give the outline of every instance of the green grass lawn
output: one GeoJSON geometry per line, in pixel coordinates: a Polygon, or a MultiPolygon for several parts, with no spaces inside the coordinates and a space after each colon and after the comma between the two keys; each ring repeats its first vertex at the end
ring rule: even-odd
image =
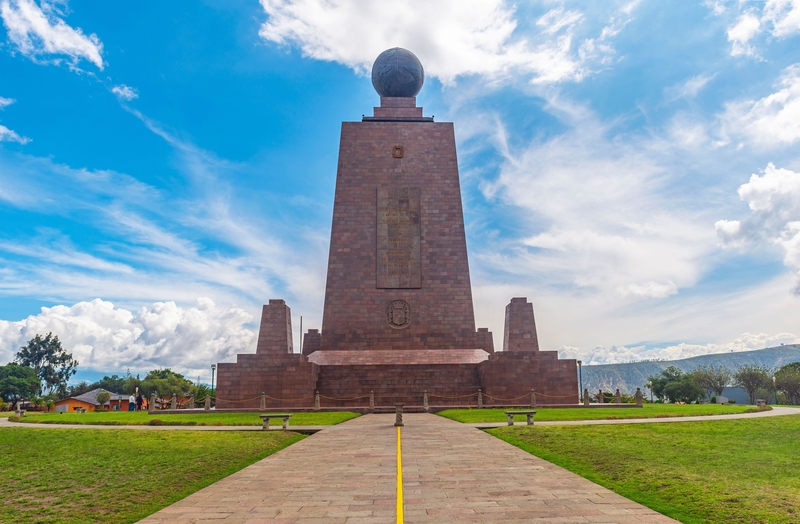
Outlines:
{"type": "Polygon", "coordinates": [[[55,523],[134,522],[303,438],[303,436],[292,432],[198,432],[107,430],[83,430],[55,429],[46,431],[30,428],[15,427],[0,429],[0,485],[2,489],[2,503],[0,507],[0,522],[29,523],[55,523]]]}
{"type": "Polygon", "coordinates": [[[800,415],[766,418],[684,423],[599,426],[523,426],[492,429],[490,433],[527,451],[567,469],[633,500],[685,523],[753,524],[758,523],[800,523],[800,462],[800,415]]]}
{"type": "MultiPolygon", "coordinates": [[[[646,404],[641,408],[552,408],[540,407],[536,409],[535,421],[595,420],[604,419],[653,418],[732,414],[756,410],[752,406],[707,404],[701,405],[646,404]]],[[[504,411],[516,408],[497,408],[471,409],[467,408],[441,411],[437,414],[463,423],[506,422],[507,418],[504,411]]],[[[524,421],[526,416],[515,416],[515,421],[524,421]]]]}
{"type": "MultiPolygon", "coordinates": [[[[260,426],[262,422],[258,413],[231,413],[163,414],[155,413],[150,415],[146,412],[112,412],[62,413],[49,413],[29,412],[19,421],[28,423],[73,424],[134,425],[148,425],[155,419],[162,425],[223,425],[246,426],[260,426]]],[[[307,412],[295,413],[289,422],[290,427],[297,426],[334,425],[359,416],[357,413],[343,411],[341,412],[307,412]]],[[[278,424],[279,420],[273,420],[272,424],[278,424]]]]}

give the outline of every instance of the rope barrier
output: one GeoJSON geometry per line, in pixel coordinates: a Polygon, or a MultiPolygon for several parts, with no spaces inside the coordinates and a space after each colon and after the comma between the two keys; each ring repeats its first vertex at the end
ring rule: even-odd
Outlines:
{"type": "Polygon", "coordinates": [[[508,399],[499,398],[491,396],[487,394],[483,394],[483,397],[484,396],[491,399],[505,402],[519,400],[523,398],[529,398],[530,394],[529,393],[519,397],[508,399]]]}
{"type": "Polygon", "coordinates": [[[266,395],[265,396],[266,399],[274,400],[283,402],[284,401],[300,401],[312,399],[314,398],[313,396],[301,398],[291,399],[284,399],[276,398],[266,395]]]}
{"type": "Polygon", "coordinates": [[[537,392],[534,394],[538,397],[541,396],[551,398],[568,398],[579,395],[576,393],[571,395],[559,396],[548,395],[537,392]]]}
{"type": "Polygon", "coordinates": [[[454,396],[436,395],[428,392],[428,396],[431,397],[441,398],[452,399],[464,398],[471,397],[477,395],[477,392],[471,394],[459,396],[454,396]]]}
{"type": "Polygon", "coordinates": [[[340,398],[330,397],[323,395],[319,394],[320,398],[329,399],[327,400],[346,401],[358,400],[360,399],[367,398],[370,396],[369,394],[357,397],[349,398],[340,398]]]}

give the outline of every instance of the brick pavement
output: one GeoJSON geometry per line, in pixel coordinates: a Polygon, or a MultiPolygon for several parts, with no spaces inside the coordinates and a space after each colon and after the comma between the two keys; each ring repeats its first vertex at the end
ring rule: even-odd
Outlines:
{"type": "MultiPolygon", "coordinates": [[[[434,415],[406,413],[403,431],[403,461],[406,522],[480,522],[485,523],[530,522],[666,523],[674,521],[550,463],[533,456],[478,430],[434,415]]],[[[367,523],[393,523],[395,518],[396,431],[393,427],[394,415],[367,415],[317,433],[162,510],[142,521],[150,524],[216,522],[244,524],[367,523]]]]}

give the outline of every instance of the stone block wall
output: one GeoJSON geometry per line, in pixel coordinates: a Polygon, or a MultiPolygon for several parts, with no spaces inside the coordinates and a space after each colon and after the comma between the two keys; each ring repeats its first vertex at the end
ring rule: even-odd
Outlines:
{"type": "Polygon", "coordinates": [[[289,307],[284,300],[276,299],[270,299],[268,304],[263,306],[256,353],[261,354],[280,355],[293,354],[291,318],[291,312],[289,307]]]}
{"type": "Polygon", "coordinates": [[[526,298],[522,297],[520,298],[512,298],[509,304],[506,306],[503,351],[505,352],[528,351],[538,351],[539,348],[533,309],[533,305],[528,302],[526,298]]]}
{"type": "Polygon", "coordinates": [[[219,363],[218,368],[218,384],[216,394],[216,406],[220,408],[260,408],[260,396],[263,391],[270,397],[286,400],[278,401],[267,399],[267,407],[271,409],[285,407],[312,407],[316,381],[319,373],[319,366],[308,361],[307,357],[299,354],[286,355],[250,354],[238,354],[236,363],[219,363]]]}
{"type": "MultiPolygon", "coordinates": [[[[500,399],[524,398],[512,403],[526,403],[524,396],[529,395],[532,388],[537,392],[537,404],[578,404],[578,384],[576,359],[559,360],[557,351],[539,351],[537,352],[497,352],[491,355],[488,360],[479,364],[481,381],[487,395],[500,399]]],[[[488,405],[501,405],[507,402],[487,398],[483,402],[488,405]]]]}

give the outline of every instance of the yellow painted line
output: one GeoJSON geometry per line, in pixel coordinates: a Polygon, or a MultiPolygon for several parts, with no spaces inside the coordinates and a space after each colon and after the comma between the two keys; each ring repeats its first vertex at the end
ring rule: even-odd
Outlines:
{"type": "Polygon", "coordinates": [[[397,430],[397,485],[396,516],[396,524],[404,524],[403,488],[402,461],[401,438],[401,429],[398,425],[397,430]]]}

